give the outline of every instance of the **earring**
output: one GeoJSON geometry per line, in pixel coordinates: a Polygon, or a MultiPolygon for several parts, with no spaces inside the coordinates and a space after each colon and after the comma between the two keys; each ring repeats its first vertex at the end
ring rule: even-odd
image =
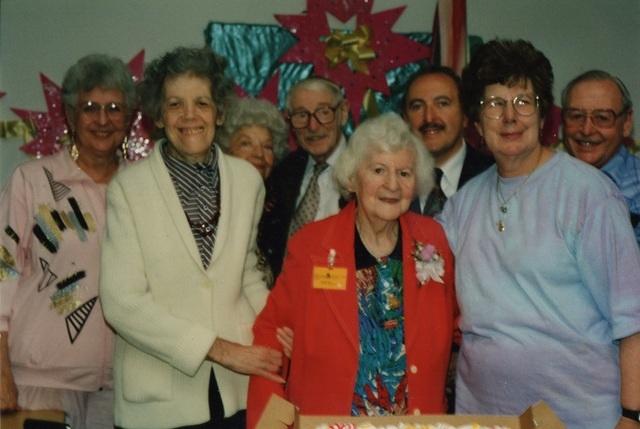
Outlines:
{"type": "Polygon", "coordinates": [[[72,143],[69,149],[69,153],[71,157],[74,162],[78,160],[79,156],[79,152],[75,143],[76,142],[72,143]]]}
{"type": "Polygon", "coordinates": [[[128,146],[128,138],[129,137],[125,136],[121,145],[122,157],[124,161],[127,161],[129,159],[128,146]]]}

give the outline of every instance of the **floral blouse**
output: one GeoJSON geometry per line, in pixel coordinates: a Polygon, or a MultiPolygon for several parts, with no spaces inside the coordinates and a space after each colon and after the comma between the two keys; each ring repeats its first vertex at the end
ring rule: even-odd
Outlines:
{"type": "Polygon", "coordinates": [[[356,380],[351,411],[351,415],[406,415],[408,398],[406,363],[406,352],[404,340],[402,245],[400,237],[392,254],[385,258],[378,260],[367,251],[356,231],[355,249],[356,259],[356,282],[357,286],[360,342],[359,368],[356,380]]]}

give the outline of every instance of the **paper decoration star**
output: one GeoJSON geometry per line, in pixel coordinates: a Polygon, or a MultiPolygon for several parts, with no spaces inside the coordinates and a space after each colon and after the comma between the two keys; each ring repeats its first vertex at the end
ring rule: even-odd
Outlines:
{"type": "MultiPolygon", "coordinates": [[[[128,135],[126,147],[126,158],[130,161],[134,161],[148,156],[153,148],[154,144],[150,137],[151,130],[153,130],[153,122],[148,118],[144,116],[140,110],[133,111],[133,118],[129,135],[128,135]]],[[[128,67],[133,79],[136,84],[142,81],[144,76],[144,63],[145,51],[143,49],[128,62],[128,67]]]]}
{"type": "MultiPolygon", "coordinates": [[[[279,77],[279,72],[276,72],[267,82],[260,92],[256,98],[264,99],[268,101],[277,106],[278,104],[278,97],[279,77]]],[[[236,84],[235,87],[235,94],[241,97],[246,97],[250,96],[242,87],[236,84]]]]}
{"type": "Polygon", "coordinates": [[[343,22],[347,21],[353,16],[359,14],[366,14],[370,13],[373,6],[373,0],[328,0],[324,1],[307,1],[307,11],[315,13],[317,11],[324,13],[329,13],[343,22]]]}
{"type": "Polygon", "coordinates": [[[40,73],[40,78],[47,106],[47,112],[33,111],[15,108],[10,108],[14,113],[38,132],[34,139],[20,147],[22,151],[30,155],[38,157],[52,154],[58,151],[62,146],[62,142],[67,136],[68,132],[65,120],[61,94],[61,88],[48,78],[45,74],[40,73]]]}
{"type": "Polygon", "coordinates": [[[139,83],[143,79],[144,69],[144,63],[145,53],[144,49],[137,54],[129,61],[128,66],[130,72],[135,83],[139,83]]]}
{"type": "Polygon", "coordinates": [[[373,0],[327,0],[323,1],[307,0],[307,13],[300,15],[274,15],[280,24],[290,30],[300,41],[281,58],[280,62],[313,63],[314,74],[323,76],[342,85],[351,104],[351,111],[354,122],[358,123],[364,95],[369,89],[380,92],[384,95],[390,95],[386,79],[386,72],[409,63],[430,57],[431,49],[402,35],[394,33],[390,30],[406,7],[400,7],[371,14],[373,0]],[[366,61],[367,72],[353,71],[346,61],[332,67],[325,55],[327,45],[326,40],[333,34],[327,22],[326,13],[330,13],[344,22],[356,15],[356,28],[367,27],[369,31],[369,38],[367,46],[373,49],[375,56],[366,61]]]}

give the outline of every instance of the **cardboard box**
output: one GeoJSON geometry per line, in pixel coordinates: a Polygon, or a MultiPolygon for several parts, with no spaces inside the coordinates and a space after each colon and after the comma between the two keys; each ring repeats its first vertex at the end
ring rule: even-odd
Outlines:
{"type": "Polygon", "coordinates": [[[255,429],[279,429],[293,424],[294,429],[315,429],[322,425],[328,425],[342,423],[370,423],[375,426],[396,425],[400,423],[412,423],[431,424],[444,423],[455,426],[470,425],[474,423],[487,427],[500,426],[512,429],[565,429],[565,426],[548,405],[541,401],[531,406],[520,416],[459,415],[414,415],[400,416],[366,417],[318,416],[300,415],[292,404],[280,397],[273,395],[270,399],[255,429]]]}

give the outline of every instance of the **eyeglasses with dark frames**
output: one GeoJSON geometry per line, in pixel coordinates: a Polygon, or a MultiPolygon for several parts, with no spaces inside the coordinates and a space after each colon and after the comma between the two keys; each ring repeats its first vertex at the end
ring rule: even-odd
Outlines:
{"type": "Polygon", "coordinates": [[[289,113],[288,118],[293,129],[302,129],[308,127],[312,116],[322,125],[327,125],[331,123],[335,120],[337,109],[342,105],[342,101],[333,106],[322,106],[311,112],[304,110],[300,110],[289,113]]]}

